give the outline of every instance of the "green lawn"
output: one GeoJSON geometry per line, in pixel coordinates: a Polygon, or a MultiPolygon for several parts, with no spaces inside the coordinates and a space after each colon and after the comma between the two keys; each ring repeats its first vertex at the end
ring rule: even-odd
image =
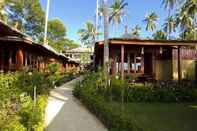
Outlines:
{"type": "MultiPolygon", "coordinates": [[[[197,129],[197,103],[189,104],[170,104],[154,103],[150,104],[146,103],[130,103],[125,105],[124,109],[122,110],[123,112],[128,114],[128,115],[138,127],[143,128],[143,130],[148,131],[196,131],[197,129]]],[[[115,109],[119,110],[120,108],[120,104],[115,103],[117,104],[113,104],[114,108],[115,109]]]]}

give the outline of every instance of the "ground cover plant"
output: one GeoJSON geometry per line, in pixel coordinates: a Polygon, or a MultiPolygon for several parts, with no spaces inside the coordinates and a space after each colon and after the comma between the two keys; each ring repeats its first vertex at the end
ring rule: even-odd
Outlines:
{"type": "Polygon", "coordinates": [[[103,72],[93,72],[85,75],[83,80],[77,84],[75,89],[73,93],[83,103],[108,127],[110,131],[173,131],[186,131],[196,129],[197,127],[195,123],[197,122],[197,95],[196,88],[190,83],[183,82],[181,86],[176,83],[163,82],[162,84],[159,82],[154,85],[149,83],[143,84],[128,84],[127,80],[123,81],[116,79],[108,77],[103,77],[103,72]],[[106,79],[111,80],[106,82],[106,79]]]}

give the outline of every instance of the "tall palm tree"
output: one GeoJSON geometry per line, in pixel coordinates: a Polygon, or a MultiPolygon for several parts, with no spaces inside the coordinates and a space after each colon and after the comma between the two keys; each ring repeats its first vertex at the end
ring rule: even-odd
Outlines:
{"type": "Polygon", "coordinates": [[[109,19],[110,23],[112,21],[114,25],[116,34],[117,34],[118,27],[121,22],[122,22],[123,18],[123,16],[127,15],[126,14],[125,7],[129,5],[127,4],[129,3],[125,2],[125,0],[114,0],[113,4],[111,6],[111,12],[110,12],[111,14],[109,19]]]}
{"type": "Polygon", "coordinates": [[[90,47],[93,46],[93,45],[98,34],[96,31],[96,27],[95,29],[93,22],[89,21],[87,21],[85,25],[85,28],[80,29],[78,30],[78,34],[80,37],[81,42],[85,44],[83,45],[86,45],[90,47]]]}
{"type": "Polygon", "coordinates": [[[141,29],[139,26],[140,25],[136,25],[132,30],[131,34],[132,38],[134,38],[138,39],[140,37],[140,33],[141,29]]]}
{"type": "Polygon", "coordinates": [[[164,28],[164,31],[167,32],[168,36],[168,39],[170,39],[170,36],[172,32],[175,32],[176,24],[173,16],[168,17],[165,21],[164,26],[163,24],[164,28]]]}
{"type": "Polygon", "coordinates": [[[189,13],[185,10],[183,9],[182,8],[178,14],[176,14],[176,26],[178,26],[182,29],[181,30],[185,31],[183,30],[191,29],[193,24],[193,20],[191,16],[187,14],[189,13]]]}
{"type": "Polygon", "coordinates": [[[106,72],[106,76],[108,75],[109,69],[108,65],[109,61],[109,47],[108,43],[109,31],[109,15],[108,4],[108,0],[103,0],[104,4],[104,60],[103,58],[104,62],[103,60],[104,68],[104,72],[106,72]]]}
{"type": "Polygon", "coordinates": [[[162,3],[163,6],[165,6],[163,7],[169,11],[168,18],[171,14],[171,10],[173,10],[175,6],[179,1],[180,0],[163,0],[162,3]]]}
{"type": "Polygon", "coordinates": [[[1,20],[5,21],[6,20],[6,16],[4,8],[5,6],[5,0],[0,0],[0,20],[1,20]]]}
{"type": "Polygon", "coordinates": [[[151,12],[150,14],[145,17],[144,22],[146,22],[146,30],[152,32],[156,29],[156,23],[158,19],[158,17],[156,13],[155,12],[151,12]]]}

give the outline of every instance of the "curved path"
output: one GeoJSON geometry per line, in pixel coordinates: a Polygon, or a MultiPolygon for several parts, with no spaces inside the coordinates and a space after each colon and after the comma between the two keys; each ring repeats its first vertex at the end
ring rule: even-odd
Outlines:
{"type": "Polygon", "coordinates": [[[83,106],[72,94],[72,91],[75,83],[81,79],[79,78],[67,83],[62,86],[51,91],[48,103],[46,110],[45,123],[47,127],[46,126],[46,131],[107,131],[107,130],[101,122],[83,106]]]}

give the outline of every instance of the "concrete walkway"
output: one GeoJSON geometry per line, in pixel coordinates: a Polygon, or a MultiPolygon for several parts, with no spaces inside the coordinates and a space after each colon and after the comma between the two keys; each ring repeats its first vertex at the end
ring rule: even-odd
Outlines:
{"type": "Polygon", "coordinates": [[[81,78],[79,78],[67,83],[61,87],[57,88],[52,91],[51,91],[48,104],[46,110],[45,122],[46,126],[46,131],[107,131],[107,130],[101,122],[83,106],[72,94],[72,92],[74,85],[81,78]]]}

